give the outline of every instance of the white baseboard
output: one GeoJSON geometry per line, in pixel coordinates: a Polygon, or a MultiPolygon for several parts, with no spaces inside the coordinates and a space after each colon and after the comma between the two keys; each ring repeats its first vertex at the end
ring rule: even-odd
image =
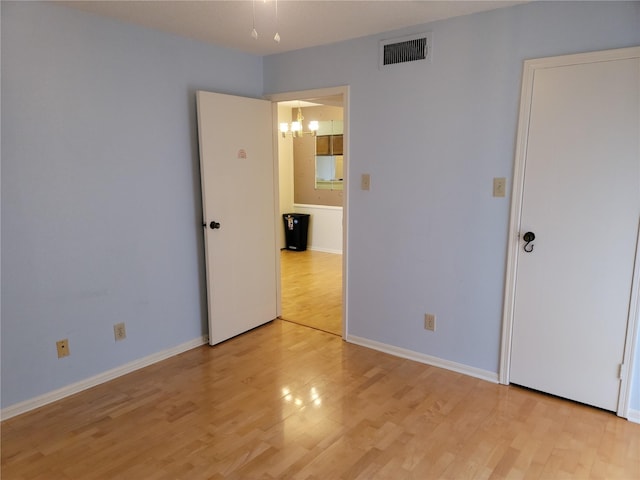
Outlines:
{"type": "MultiPolygon", "coordinates": [[[[497,373],[484,370],[432,356],[375,341],[360,337],[348,335],[345,341],[400,357],[452,371],[491,382],[492,383],[499,383],[499,377],[497,373]]],[[[640,410],[628,409],[627,421],[640,424],[640,410]]]]}
{"type": "Polygon", "coordinates": [[[338,250],[323,248],[318,248],[311,246],[309,246],[308,249],[310,250],[322,252],[326,253],[337,254],[342,254],[342,250],[338,250]]]}
{"type": "Polygon", "coordinates": [[[128,363],[119,367],[112,369],[92,377],[61,388],[37,397],[3,408],[0,412],[0,419],[5,420],[56,401],[82,391],[153,364],[202,345],[208,343],[208,336],[203,336],[168,349],[128,363]]]}
{"type": "Polygon", "coordinates": [[[498,373],[492,372],[432,356],[409,350],[404,349],[391,345],[351,335],[347,335],[346,341],[396,356],[452,371],[494,383],[498,383],[498,373]]]}

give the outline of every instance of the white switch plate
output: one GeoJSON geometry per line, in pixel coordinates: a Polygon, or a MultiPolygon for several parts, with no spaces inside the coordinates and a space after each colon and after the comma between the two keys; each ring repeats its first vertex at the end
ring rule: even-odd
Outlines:
{"type": "Polygon", "coordinates": [[[506,193],[506,178],[504,177],[497,177],[493,179],[493,196],[496,197],[505,197],[506,193]]]}
{"type": "Polygon", "coordinates": [[[120,341],[126,339],[126,331],[125,324],[126,323],[122,322],[114,325],[114,335],[115,341],[120,341]]]}
{"type": "Polygon", "coordinates": [[[361,175],[361,189],[364,190],[370,190],[370,174],[366,173],[361,175]]]}

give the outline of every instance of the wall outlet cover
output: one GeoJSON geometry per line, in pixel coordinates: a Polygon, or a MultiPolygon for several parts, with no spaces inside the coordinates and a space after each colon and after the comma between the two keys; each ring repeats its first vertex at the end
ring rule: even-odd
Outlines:
{"type": "Polygon", "coordinates": [[[432,314],[426,313],[424,319],[424,328],[427,330],[431,331],[435,331],[436,323],[436,319],[434,314],[432,314]]]}
{"type": "Polygon", "coordinates": [[[68,339],[64,339],[56,342],[57,354],[58,358],[63,358],[70,355],[68,339]]]}

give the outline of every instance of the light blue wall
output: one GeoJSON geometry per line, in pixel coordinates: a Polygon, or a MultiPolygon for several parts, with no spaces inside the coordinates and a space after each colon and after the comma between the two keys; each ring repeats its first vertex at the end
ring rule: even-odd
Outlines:
{"type": "Polygon", "coordinates": [[[2,408],[206,335],[206,320],[198,154],[195,109],[195,89],[206,89],[248,96],[262,95],[262,58],[127,25],[51,4],[2,2],[2,408]],[[56,360],[55,340],[69,337],[71,357],[56,360]],[[116,344],[113,338],[113,323],[126,321],[127,339],[116,344]]]}
{"type": "MultiPolygon", "coordinates": [[[[2,2],[2,408],[206,334],[204,279],[194,90],[203,89],[249,96],[349,84],[351,88],[349,260],[350,334],[497,372],[510,198],[491,198],[492,177],[512,175],[522,61],[527,58],[621,47],[640,44],[640,3],[543,2],[439,22],[409,31],[434,31],[434,62],[426,68],[404,66],[386,71],[377,70],[378,36],[264,58],[259,58],[96,17],[55,5],[2,2]],[[55,360],[55,340],[69,337],[72,357],[55,360]],[[429,334],[421,328],[426,310],[438,314],[437,334],[429,334]],[[126,321],[128,340],[114,344],[112,324],[126,321]],[[358,190],[360,173],[372,174],[372,191],[358,190]]],[[[640,410],[640,389],[636,388],[632,408],[640,410]]]]}
{"type": "MultiPolygon", "coordinates": [[[[492,177],[507,177],[511,186],[523,59],[640,45],[640,3],[539,2],[434,23],[396,33],[434,32],[433,64],[424,66],[402,65],[382,72],[377,68],[378,39],[397,36],[387,34],[265,58],[265,92],[274,93],[350,84],[350,156],[348,246],[349,334],[495,372],[498,368],[510,198],[492,198],[492,177]],[[437,314],[436,334],[423,330],[423,313],[437,314]],[[360,174],[371,173],[371,191],[359,190],[360,174]]],[[[640,410],[640,397],[637,387],[632,407],[640,410]]]]}

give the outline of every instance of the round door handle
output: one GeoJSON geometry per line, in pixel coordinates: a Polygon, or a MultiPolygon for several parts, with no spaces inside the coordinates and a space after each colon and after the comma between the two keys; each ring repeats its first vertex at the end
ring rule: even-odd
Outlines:
{"type": "Polygon", "coordinates": [[[534,241],[535,237],[535,233],[528,231],[530,232],[526,232],[523,236],[523,240],[527,243],[523,246],[523,250],[528,253],[532,253],[534,246],[529,244],[534,241]]]}
{"type": "Polygon", "coordinates": [[[220,223],[213,221],[211,221],[209,225],[211,229],[220,229],[220,223]]]}

